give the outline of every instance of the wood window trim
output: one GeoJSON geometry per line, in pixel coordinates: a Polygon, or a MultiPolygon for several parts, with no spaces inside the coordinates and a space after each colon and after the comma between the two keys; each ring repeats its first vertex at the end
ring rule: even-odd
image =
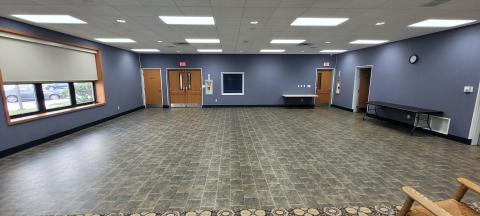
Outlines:
{"type": "Polygon", "coordinates": [[[39,36],[28,33],[20,32],[13,30],[4,28],[0,28],[0,32],[8,33],[31,38],[52,42],[69,46],[85,49],[91,50],[96,52],[95,57],[96,62],[97,74],[98,79],[94,81],[95,95],[96,100],[95,103],[91,104],[47,112],[38,114],[34,114],[23,117],[16,118],[12,119],[9,114],[6,96],[3,87],[4,84],[1,69],[0,67],[0,94],[3,106],[4,113],[6,121],[8,125],[14,125],[37,120],[60,115],[79,111],[98,107],[102,106],[106,104],[106,100],[105,87],[103,76],[102,58],[100,49],[93,48],[80,45],[62,42],[39,36]]]}

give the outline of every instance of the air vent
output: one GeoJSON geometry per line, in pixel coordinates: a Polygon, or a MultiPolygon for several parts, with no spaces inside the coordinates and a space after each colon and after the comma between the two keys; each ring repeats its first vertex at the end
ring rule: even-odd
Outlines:
{"type": "Polygon", "coordinates": [[[437,6],[448,2],[452,0],[434,0],[425,4],[421,5],[423,7],[435,7],[437,6]]]}
{"type": "Polygon", "coordinates": [[[310,46],[308,47],[315,45],[312,43],[301,43],[296,46],[310,46]]]}
{"type": "Polygon", "coordinates": [[[178,46],[186,46],[191,45],[189,43],[185,42],[173,42],[173,45],[178,46]]]}

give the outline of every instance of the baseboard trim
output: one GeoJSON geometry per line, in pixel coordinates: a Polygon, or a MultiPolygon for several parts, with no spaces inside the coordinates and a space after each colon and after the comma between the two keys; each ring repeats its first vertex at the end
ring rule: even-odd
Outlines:
{"type": "Polygon", "coordinates": [[[355,111],[353,109],[337,105],[333,104],[331,104],[331,108],[332,107],[340,109],[351,112],[355,111]]]}
{"type": "Polygon", "coordinates": [[[92,122],[58,133],[42,138],[32,141],[1,151],[0,152],[0,158],[2,158],[33,147],[40,145],[46,142],[66,136],[79,131],[99,124],[119,117],[136,111],[145,108],[145,106],[141,106],[121,113],[119,113],[111,116],[92,122]]]}
{"type": "Polygon", "coordinates": [[[243,107],[278,107],[293,108],[297,107],[302,108],[314,108],[314,105],[203,105],[202,108],[233,108],[238,107],[236,108],[243,107]]]}
{"type": "MultiPolygon", "coordinates": [[[[471,145],[472,140],[467,138],[457,136],[449,134],[444,134],[429,130],[421,128],[416,128],[415,130],[421,131],[431,135],[433,135],[437,136],[451,140],[464,144],[471,145]]],[[[377,119],[397,124],[406,126],[413,127],[413,125],[398,121],[382,117],[370,114],[367,114],[368,117],[377,119]]]]}

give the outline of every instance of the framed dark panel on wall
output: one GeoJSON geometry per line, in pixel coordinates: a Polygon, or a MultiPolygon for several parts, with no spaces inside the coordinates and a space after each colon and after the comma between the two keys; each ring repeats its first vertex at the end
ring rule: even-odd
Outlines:
{"type": "Polygon", "coordinates": [[[221,79],[222,95],[244,95],[244,72],[222,72],[221,75],[221,79]]]}

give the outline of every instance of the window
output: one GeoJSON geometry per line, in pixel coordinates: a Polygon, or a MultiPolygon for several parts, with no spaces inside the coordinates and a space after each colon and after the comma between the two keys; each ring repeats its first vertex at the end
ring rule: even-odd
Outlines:
{"type": "Polygon", "coordinates": [[[94,102],[94,90],[93,83],[91,82],[77,82],[79,83],[74,83],[75,95],[77,105],[78,104],[83,104],[90,103],[94,102]]]}
{"type": "Polygon", "coordinates": [[[18,84],[4,84],[3,87],[7,103],[8,111],[8,115],[13,119],[35,114],[45,113],[47,112],[91,104],[96,101],[93,81],[87,82],[68,82],[52,83],[18,84]]]}
{"type": "Polygon", "coordinates": [[[42,90],[44,98],[45,106],[46,109],[49,110],[58,108],[65,107],[72,105],[72,103],[70,95],[69,84],[67,83],[50,83],[46,84],[42,84],[42,90]]]}
{"type": "Polygon", "coordinates": [[[222,95],[244,95],[244,73],[242,72],[222,72],[221,75],[221,79],[222,95]]]}
{"type": "Polygon", "coordinates": [[[13,117],[16,116],[22,116],[25,114],[38,112],[39,111],[35,89],[35,86],[32,84],[20,84],[16,85],[14,84],[12,85],[4,85],[3,87],[7,103],[8,110],[8,114],[13,117]]]}
{"type": "Polygon", "coordinates": [[[21,33],[7,29],[0,29],[0,94],[4,108],[4,113],[8,125],[13,125],[75,111],[97,107],[106,104],[104,84],[101,62],[100,49],[64,43],[21,33]]]}

